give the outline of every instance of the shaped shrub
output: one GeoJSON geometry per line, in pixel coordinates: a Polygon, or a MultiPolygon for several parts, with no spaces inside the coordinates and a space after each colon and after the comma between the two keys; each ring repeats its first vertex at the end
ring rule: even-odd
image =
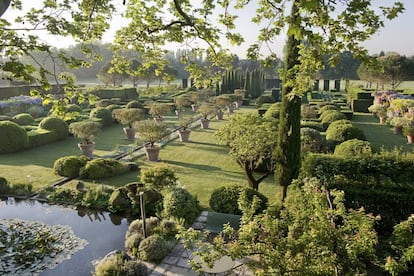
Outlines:
{"type": "MultiPolygon", "coordinates": [[[[126,238],[128,238],[132,235],[137,234],[143,234],[143,226],[142,221],[141,219],[137,219],[133,221],[130,224],[126,233],[126,238]]],[[[154,229],[159,225],[160,220],[156,217],[148,217],[150,218],[146,218],[145,223],[146,221],[146,233],[148,237],[154,233],[154,229]]]]}
{"type": "Polygon", "coordinates": [[[126,108],[137,108],[142,109],[144,108],[143,104],[138,101],[131,101],[127,103],[126,108]]]}
{"type": "Polygon", "coordinates": [[[99,100],[95,102],[95,107],[106,107],[112,104],[111,100],[109,99],[101,99],[103,100],[99,100]]]}
{"type": "Polygon", "coordinates": [[[46,117],[39,123],[39,127],[42,129],[48,130],[54,132],[56,136],[56,140],[60,140],[66,138],[69,134],[69,129],[67,124],[64,120],[57,117],[46,117]]]}
{"type": "Polygon", "coordinates": [[[125,212],[132,207],[131,199],[128,196],[128,191],[124,188],[126,187],[119,187],[113,191],[110,197],[108,202],[110,210],[113,212],[125,212]]]}
{"type": "Polygon", "coordinates": [[[149,275],[148,269],[145,264],[132,260],[124,259],[123,254],[119,253],[105,258],[100,261],[95,268],[95,272],[94,275],[99,276],[117,275],[128,276],[137,276],[135,275],[144,276],[149,275]]]}
{"type": "Polygon", "coordinates": [[[279,119],[280,113],[280,103],[274,103],[267,109],[263,116],[266,117],[272,117],[276,119],[279,119]]]}
{"type": "Polygon", "coordinates": [[[22,113],[17,115],[16,114],[13,118],[13,121],[18,124],[23,126],[26,125],[30,125],[34,123],[35,121],[31,114],[26,113],[22,113]]]}
{"type": "Polygon", "coordinates": [[[325,129],[333,122],[338,120],[347,119],[346,115],[338,111],[332,110],[334,111],[325,112],[321,115],[324,115],[322,118],[321,119],[322,125],[323,125],[325,129]],[[323,114],[327,114],[325,115],[323,114]]]}
{"type": "Polygon", "coordinates": [[[161,190],[165,188],[172,187],[176,186],[178,178],[176,177],[175,172],[172,167],[162,162],[161,164],[151,167],[142,168],[140,175],[140,181],[148,186],[157,190],[161,190]]]}
{"type": "Polygon", "coordinates": [[[87,162],[85,166],[81,168],[79,174],[82,179],[97,179],[111,177],[119,175],[126,173],[130,171],[128,165],[119,161],[112,159],[98,158],[87,162]]]}
{"type": "Polygon", "coordinates": [[[167,241],[162,237],[158,235],[152,235],[141,241],[141,242],[138,249],[139,253],[139,258],[142,260],[152,262],[158,262],[160,261],[169,253],[172,248],[172,243],[167,241]]]}
{"type": "Polygon", "coordinates": [[[336,126],[328,128],[326,132],[326,139],[332,141],[336,144],[342,143],[342,142],[353,139],[366,140],[366,137],[362,130],[357,127],[354,126],[349,124],[340,124],[336,126]]]}
{"type": "Polygon", "coordinates": [[[341,144],[337,145],[333,154],[345,157],[352,157],[364,155],[371,155],[373,152],[373,150],[370,143],[367,141],[360,140],[356,139],[353,139],[342,142],[341,144]]]}
{"type": "Polygon", "coordinates": [[[321,107],[320,106],[319,113],[321,114],[328,110],[334,110],[338,111],[341,109],[337,106],[332,104],[327,104],[325,105],[321,107]]]}
{"type": "Polygon", "coordinates": [[[99,107],[92,109],[90,113],[90,118],[93,119],[95,118],[100,120],[98,121],[101,122],[102,126],[107,126],[111,125],[113,120],[111,111],[103,107],[99,107]]]}
{"type": "Polygon", "coordinates": [[[70,104],[66,106],[66,112],[76,112],[80,113],[82,112],[82,108],[79,106],[75,104],[70,104]]]}
{"type": "Polygon", "coordinates": [[[316,152],[325,152],[327,148],[327,142],[324,136],[317,130],[312,128],[306,127],[300,129],[301,137],[301,147],[303,151],[316,152]]]}
{"type": "Polygon", "coordinates": [[[182,188],[175,187],[168,192],[165,196],[163,202],[164,209],[163,212],[163,217],[167,218],[184,219],[186,224],[191,224],[195,219],[198,215],[200,211],[200,208],[198,204],[198,200],[194,197],[186,190],[182,188]]]}
{"type": "Polygon", "coordinates": [[[77,156],[73,155],[75,156],[68,156],[62,157],[56,160],[55,159],[54,166],[53,166],[55,174],[65,177],[75,177],[79,176],[80,170],[81,168],[85,166],[89,159],[86,156],[82,155],[77,156]]]}
{"type": "Polygon", "coordinates": [[[238,201],[241,193],[246,191],[248,201],[252,202],[254,196],[257,196],[261,201],[259,209],[258,208],[257,213],[261,212],[267,208],[268,201],[267,197],[257,191],[246,186],[238,185],[232,185],[228,186],[223,186],[215,189],[212,193],[209,202],[209,204],[212,210],[217,212],[233,214],[242,215],[242,211],[238,207],[238,201]]]}
{"type": "Polygon", "coordinates": [[[0,153],[11,153],[16,152],[23,149],[28,146],[28,137],[27,133],[24,128],[13,122],[9,121],[0,121],[0,153]]]}

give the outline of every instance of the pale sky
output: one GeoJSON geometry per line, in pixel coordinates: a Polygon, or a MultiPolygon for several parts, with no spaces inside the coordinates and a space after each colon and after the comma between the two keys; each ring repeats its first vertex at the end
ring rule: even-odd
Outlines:
{"type": "MultiPolygon", "coordinates": [[[[387,52],[392,51],[396,52],[402,55],[410,56],[414,56],[414,0],[399,0],[405,4],[405,12],[396,19],[392,21],[387,21],[384,27],[380,32],[373,36],[371,40],[363,44],[371,54],[377,54],[381,51],[387,52]]],[[[241,32],[246,41],[242,46],[236,47],[223,44],[228,47],[241,58],[245,58],[245,52],[249,44],[255,41],[257,29],[254,24],[249,22],[251,15],[255,11],[254,7],[237,13],[239,17],[236,26],[240,26],[241,32]]],[[[66,38],[58,38],[47,36],[43,36],[46,41],[57,47],[66,47],[74,42],[66,38]]],[[[105,35],[104,42],[110,42],[113,36],[115,29],[121,25],[119,20],[120,16],[113,16],[116,20],[112,25],[114,28],[105,35]]],[[[277,54],[281,57],[285,38],[282,36],[273,46],[277,54]]],[[[16,11],[10,9],[1,17],[10,21],[16,16],[16,11]]],[[[379,5],[386,5],[392,2],[388,0],[372,0],[379,5]]],[[[115,4],[122,8],[122,0],[116,0],[115,4]]],[[[27,0],[23,0],[23,5],[34,4],[34,1],[29,4],[27,0]]]]}

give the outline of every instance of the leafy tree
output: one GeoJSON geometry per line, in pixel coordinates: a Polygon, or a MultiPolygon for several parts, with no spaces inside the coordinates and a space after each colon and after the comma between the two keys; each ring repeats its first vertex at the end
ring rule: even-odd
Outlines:
{"type": "Polygon", "coordinates": [[[106,85],[110,85],[115,86],[113,87],[120,86],[128,77],[129,76],[125,73],[121,73],[116,70],[111,62],[109,62],[104,66],[102,67],[98,75],[96,77],[106,85]]]}
{"type": "Polygon", "coordinates": [[[240,114],[234,114],[229,120],[224,127],[220,128],[215,134],[219,139],[221,143],[230,148],[230,154],[243,169],[250,187],[258,191],[260,183],[268,176],[273,173],[274,165],[272,158],[272,153],[275,147],[277,122],[272,118],[264,118],[255,113],[244,113],[240,114]],[[265,168],[265,172],[261,176],[257,178],[255,171],[261,165],[265,168]]]}

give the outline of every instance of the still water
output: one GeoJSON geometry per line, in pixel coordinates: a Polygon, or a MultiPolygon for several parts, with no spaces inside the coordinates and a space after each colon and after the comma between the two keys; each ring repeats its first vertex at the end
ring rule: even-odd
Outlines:
{"type": "Polygon", "coordinates": [[[114,250],[124,250],[124,246],[125,234],[128,227],[127,219],[105,212],[96,212],[88,210],[77,210],[70,208],[60,206],[50,205],[33,200],[28,200],[20,201],[9,198],[10,199],[0,199],[0,219],[8,219],[12,218],[33,221],[39,221],[51,225],[66,225],[70,226],[77,237],[87,240],[88,244],[82,249],[76,252],[71,259],[65,260],[53,269],[48,269],[39,274],[42,276],[58,276],[63,275],[67,276],[71,275],[75,276],[91,275],[93,270],[93,261],[102,258],[108,253],[114,250]]]}

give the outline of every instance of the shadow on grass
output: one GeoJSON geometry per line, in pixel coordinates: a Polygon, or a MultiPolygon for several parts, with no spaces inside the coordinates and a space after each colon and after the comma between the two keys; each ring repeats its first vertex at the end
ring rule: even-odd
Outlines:
{"type": "Polygon", "coordinates": [[[217,170],[221,170],[221,168],[207,165],[196,164],[170,160],[161,160],[164,162],[170,165],[180,166],[183,167],[200,170],[210,171],[217,170]]]}

